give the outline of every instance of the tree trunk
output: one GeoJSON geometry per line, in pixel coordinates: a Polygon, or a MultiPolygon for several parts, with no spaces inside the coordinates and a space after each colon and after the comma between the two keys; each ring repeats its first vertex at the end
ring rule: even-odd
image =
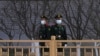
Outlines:
{"type": "MultiPolygon", "coordinates": [[[[36,51],[34,50],[35,48],[34,47],[35,45],[32,41],[31,45],[33,48],[31,48],[31,52],[34,53],[36,51]]],[[[32,39],[33,41],[33,38],[32,39]]]]}
{"type": "Polygon", "coordinates": [[[77,44],[77,56],[81,56],[80,53],[81,53],[80,50],[80,45],[82,44],[78,43],[77,44]]]}
{"type": "MultiPolygon", "coordinates": [[[[98,56],[98,50],[99,49],[95,48],[95,51],[96,56],[98,56]]],[[[96,41],[94,44],[94,45],[96,48],[97,44],[96,41]]]]}
{"type": "MultiPolygon", "coordinates": [[[[35,48],[36,54],[36,56],[40,56],[40,53],[39,50],[40,52],[39,48],[35,48]]],[[[38,47],[39,47],[39,42],[35,42],[35,46],[38,47]]]]}

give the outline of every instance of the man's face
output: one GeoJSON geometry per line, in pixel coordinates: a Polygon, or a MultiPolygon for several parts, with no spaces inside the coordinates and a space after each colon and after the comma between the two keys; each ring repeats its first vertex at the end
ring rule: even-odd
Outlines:
{"type": "Polygon", "coordinates": [[[57,24],[61,24],[62,23],[62,19],[61,21],[62,18],[57,18],[56,21],[57,24]]]}

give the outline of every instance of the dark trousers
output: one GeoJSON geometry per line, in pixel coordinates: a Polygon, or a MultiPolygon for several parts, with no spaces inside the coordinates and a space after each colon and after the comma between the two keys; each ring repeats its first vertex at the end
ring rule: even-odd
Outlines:
{"type": "MultiPolygon", "coordinates": [[[[43,50],[45,52],[49,52],[49,48],[40,48],[40,56],[43,56],[43,50]]],[[[39,45],[41,46],[45,46],[45,42],[40,42],[39,45]]]]}
{"type": "MultiPolygon", "coordinates": [[[[63,52],[63,48],[57,48],[57,52],[63,52]]],[[[63,47],[64,45],[68,43],[65,42],[60,43],[62,44],[63,47]]]]}
{"type": "MultiPolygon", "coordinates": [[[[40,56],[43,56],[43,48],[40,48],[40,56]]],[[[39,45],[41,46],[45,46],[45,43],[44,42],[40,42],[39,45]]]]}

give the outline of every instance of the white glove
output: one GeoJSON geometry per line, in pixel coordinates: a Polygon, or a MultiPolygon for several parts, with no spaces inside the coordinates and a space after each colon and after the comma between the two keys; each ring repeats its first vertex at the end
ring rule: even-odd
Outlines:
{"type": "Polygon", "coordinates": [[[64,47],[67,47],[67,44],[65,44],[64,47]]]}

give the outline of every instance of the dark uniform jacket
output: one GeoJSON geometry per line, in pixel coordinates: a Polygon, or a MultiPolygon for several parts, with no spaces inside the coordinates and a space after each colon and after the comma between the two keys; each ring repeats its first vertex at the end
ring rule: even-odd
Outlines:
{"type": "MultiPolygon", "coordinates": [[[[51,27],[52,31],[51,29],[52,35],[54,35],[56,36],[56,40],[67,40],[66,29],[64,25],[60,25],[56,24],[51,27]]],[[[66,44],[68,43],[64,43],[62,45],[66,44]]]]}
{"type": "Polygon", "coordinates": [[[56,25],[58,24],[52,26],[52,35],[55,35],[57,40],[67,40],[66,31],[66,29],[64,25],[56,25]]]}
{"type": "Polygon", "coordinates": [[[50,26],[46,25],[41,25],[39,31],[39,38],[42,40],[46,40],[50,39],[51,35],[50,30],[51,30],[50,26]]]}

